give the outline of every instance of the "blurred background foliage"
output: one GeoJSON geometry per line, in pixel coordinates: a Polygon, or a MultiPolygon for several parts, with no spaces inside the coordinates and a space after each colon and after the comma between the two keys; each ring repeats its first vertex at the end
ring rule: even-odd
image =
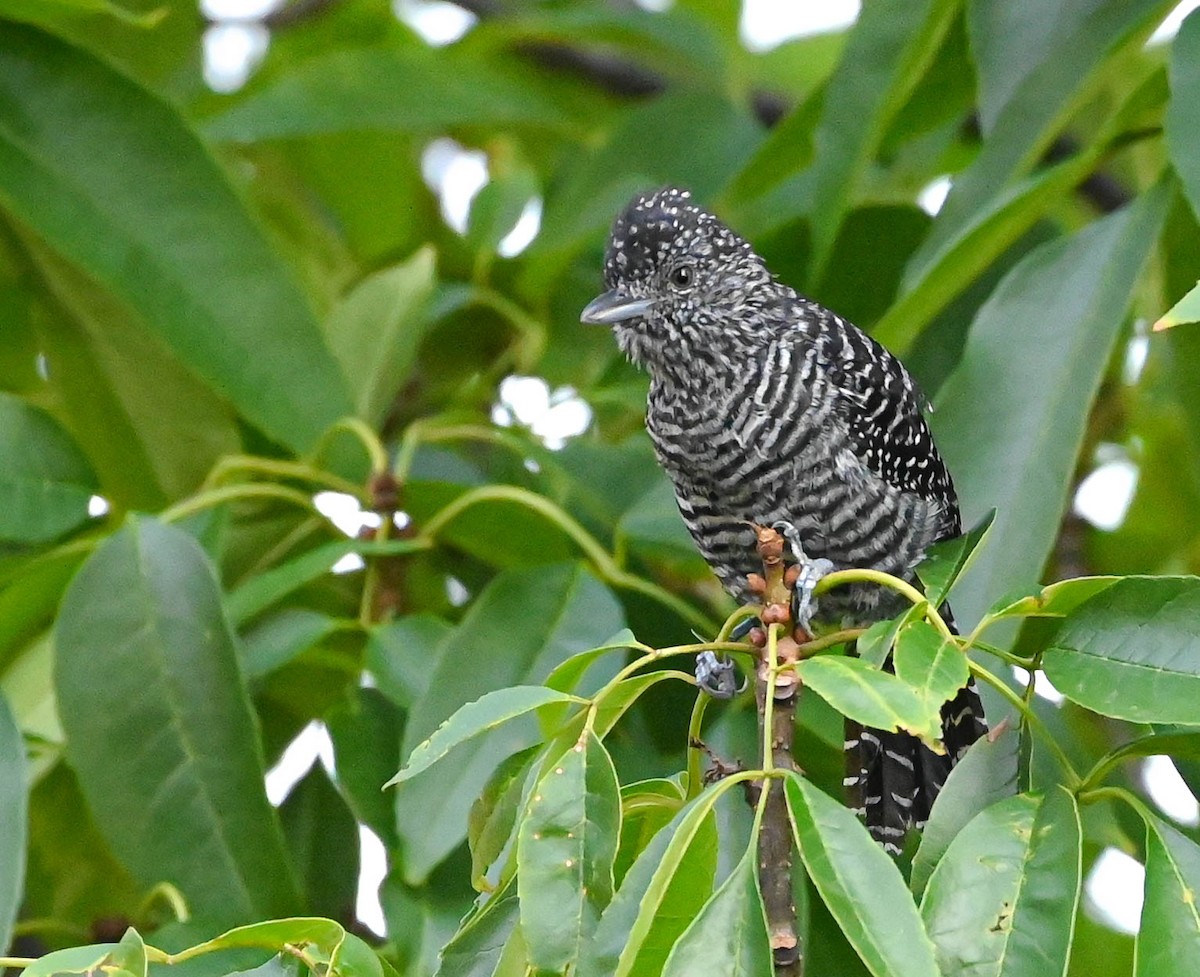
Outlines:
{"type": "MultiPolygon", "coordinates": [[[[361,837],[378,837],[387,856],[379,919],[388,958],[404,974],[427,974],[473,896],[466,832],[471,803],[502,758],[522,744],[520,726],[395,795],[377,790],[406,754],[458,706],[497,686],[543,679],[558,662],[628,626],[649,645],[680,643],[730,609],[683,531],[641,426],[646,380],[621,359],[607,331],[580,327],[577,312],[598,291],[605,229],[632,192],[668,182],[686,186],[756,244],[780,278],[857,322],[902,354],[937,407],[931,421],[960,489],[967,523],[998,507],[988,546],[955,593],[957,618],[970,625],[996,597],[1039,581],[1090,573],[1194,573],[1200,565],[1200,337],[1186,327],[1149,334],[1200,277],[1200,14],[1180,23],[1176,0],[873,0],[852,26],[751,50],[734,1],[464,0],[440,6],[459,36],[434,41],[414,28],[431,5],[381,0],[298,0],[239,19],[185,0],[0,0],[0,748],[0,929],[24,953],[112,936],[132,920],[169,948],[263,916],[320,912],[354,925],[361,837]],[[328,731],[337,775],[315,764],[272,810],[261,779],[304,730],[328,731]],[[246,79],[219,70],[229,44],[245,44],[246,79]],[[192,918],[173,919],[164,880],[181,891],[192,918]]],[[[679,770],[691,697],[666,683],[649,692],[609,740],[624,782],[679,770]]],[[[1072,974],[1128,973],[1133,943],[1092,900],[1081,909],[1072,974]]],[[[838,718],[814,699],[798,742],[806,772],[833,791],[840,777],[838,718]]],[[[1040,702],[1070,754],[1086,759],[1131,736],[1128,725],[1040,702]]],[[[1087,811],[1086,867],[1111,845],[1142,858],[1140,833],[1103,805],[1087,811]]],[[[713,721],[712,743],[748,755],[753,712],[734,705],[713,721]]],[[[836,928],[813,908],[813,961],[843,953],[836,928]]]]}

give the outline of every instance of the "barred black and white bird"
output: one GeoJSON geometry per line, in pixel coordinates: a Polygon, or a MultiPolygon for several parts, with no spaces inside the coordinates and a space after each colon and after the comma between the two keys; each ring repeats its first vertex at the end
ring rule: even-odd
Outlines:
{"type": "MultiPolygon", "coordinates": [[[[962,532],[956,494],[923,415],[924,397],[901,361],[855,326],[776,280],[750,245],[680,189],[668,188],[638,196],[616,217],[603,265],[607,291],[582,310],[582,322],[611,325],[622,352],[651,375],[646,424],[660,462],[672,480],[681,514],[700,550],[730,593],[744,602],[754,602],[745,578],[760,567],[749,523],[787,526],[799,561],[817,569],[871,567],[908,579],[930,544],[962,532]]],[[[975,688],[967,687],[942,709],[945,756],[936,754],[907,733],[851,728],[848,723],[846,787],[876,840],[895,854],[910,826],[921,828],[953,762],[987,730],[975,688]]],[[[818,618],[866,624],[899,611],[890,590],[857,584],[822,596],[818,618]]]]}

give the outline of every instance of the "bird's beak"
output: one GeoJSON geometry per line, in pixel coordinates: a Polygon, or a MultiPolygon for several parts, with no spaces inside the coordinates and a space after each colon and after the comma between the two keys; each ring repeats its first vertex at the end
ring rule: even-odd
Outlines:
{"type": "Polygon", "coordinates": [[[652,298],[637,298],[629,296],[618,289],[612,289],[602,294],[588,304],[581,312],[580,319],[583,324],[610,325],[643,315],[649,311],[655,303],[652,298]]]}

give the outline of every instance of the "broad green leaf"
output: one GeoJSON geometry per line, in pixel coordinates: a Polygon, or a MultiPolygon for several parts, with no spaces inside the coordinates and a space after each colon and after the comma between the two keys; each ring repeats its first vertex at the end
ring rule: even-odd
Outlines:
{"type": "Polygon", "coordinates": [[[917,568],[917,573],[924,587],[927,600],[934,608],[939,608],[946,599],[959,576],[969,567],[995,519],[997,509],[992,509],[968,532],[954,539],[934,544],[928,551],[923,561],[917,568]]]}
{"type": "Polygon", "coordinates": [[[23,899],[26,848],[28,797],[25,744],[4,695],[0,692],[0,783],[7,785],[0,793],[0,947],[6,948],[10,945],[13,926],[23,899]]]}
{"type": "Polygon", "coordinates": [[[242,637],[242,669],[250,681],[262,678],[292,661],[322,640],[338,630],[338,622],[327,615],[307,608],[286,608],[255,623],[242,637]]]}
{"type": "Polygon", "coordinates": [[[1200,577],[1128,577],[1117,581],[1093,599],[1084,603],[1067,617],[1044,656],[1045,674],[1065,696],[1100,714],[1140,722],[1200,724],[1200,577]]]}
{"type": "Polygon", "coordinates": [[[309,448],[329,424],[350,410],[335,360],[324,345],[311,309],[223,174],[175,110],[89,54],[38,31],[9,24],[0,33],[0,204],[57,252],[132,307],[176,355],[266,433],[299,451],[309,448]]]}
{"type": "Polygon", "coordinates": [[[951,771],[932,808],[912,863],[910,887],[918,901],[924,892],[930,876],[954,838],[979,813],[993,804],[1016,793],[1019,737],[1016,731],[1005,730],[993,740],[990,736],[985,736],[972,745],[951,771]]]}
{"type": "Polygon", "coordinates": [[[1039,589],[1036,593],[1013,600],[1000,602],[999,606],[989,611],[988,616],[997,620],[1010,617],[1064,617],[1072,612],[1081,604],[1108,588],[1120,578],[1113,576],[1093,576],[1063,580],[1039,589]]]}
{"type": "Polygon", "coordinates": [[[874,623],[855,641],[855,649],[860,660],[880,669],[892,652],[899,631],[915,621],[923,621],[927,603],[912,604],[907,611],[895,618],[874,623]]]}
{"type": "Polygon", "coordinates": [[[723,789],[706,790],[656,834],[626,873],[621,886],[600,919],[592,940],[578,964],[578,977],[626,977],[631,974],[659,973],[672,947],[711,895],[716,867],[718,840],[713,808],[723,789]]]}
{"type": "Polygon", "coordinates": [[[958,9],[955,0],[922,0],[918,3],[866,5],[848,38],[840,62],[826,88],[821,119],[814,133],[814,161],[809,176],[814,207],[809,219],[813,230],[814,278],[820,278],[842,220],[896,113],[901,109],[933,59],[958,9]]]}
{"type": "Polygon", "coordinates": [[[503,239],[514,229],[526,206],[539,193],[536,175],[528,166],[518,165],[509,172],[493,178],[481,189],[472,201],[466,231],[467,242],[477,251],[487,254],[495,253],[503,239]]]}
{"type": "Polygon", "coordinates": [[[146,977],[148,967],[145,943],[135,929],[129,927],[110,955],[109,961],[103,968],[103,972],[114,977],[146,977]]]}
{"type": "Polygon", "coordinates": [[[438,727],[429,738],[417,745],[399,772],[383,786],[392,786],[411,779],[441,760],[453,749],[470,739],[513,719],[552,703],[567,702],[583,703],[587,701],[540,686],[516,686],[497,689],[462,707],[438,727]]]}
{"type": "Polygon", "coordinates": [[[798,775],[789,775],[784,784],[798,850],[811,880],[846,937],[875,977],[939,977],[932,945],[922,925],[913,901],[895,864],[872,839],[864,826],[853,813],[798,775]]]}
{"type": "MultiPolygon", "coordinates": [[[[482,910],[470,917],[440,952],[440,963],[434,977],[498,977],[509,974],[503,968],[508,946],[514,936],[519,936],[519,905],[516,883],[510,883],[504,890],[492,896],[482,910]]],[[[516,974],[522,975],[526,972],[523,966],[516,974]]]]}
{"type": "Polygon", "coordinates": [[[1034,16],[1022,0],[993,0],[971,3],[969,23],[972,47],[982,68],[981,81],[991,123],[981,151],[971,166],[957,176],[930,235],[910,265],[910,282],[925,275],[933,258],[979,211],[1009,188],[1015,179],[1025,176],[1066,122],[1071,110],[1095,87],[1108,60],[1117,51],[1138,46],[1174,4],[1169,0],[1101,0],[1086,4],[1057,0],[1050,16],[1034,16]],[[1014,45],[1011,24],[1019,18],[1026,24],[1020,35],[1038,34],[1045,42],[1026,46],[1014,45]],[[1004,71],[992,70],[1003,63],[1004,71]]]}
{"type": "Polygon", "coordinates": [[[1155,819],[1147,822],[1145,896],[1136,951],[1135,977],[1182,977],[1196,973],[1200,965],[1200,915],[1196,903],[1196,895],[1200,888],[1200,846],[1164,821],[1155,819]]]}
{"type": "Polygon", "coordinates": [[[1029,974],[1065,975],[1081,885],[1081,836],[1078,810],[1072,796],[1057,786],[1045,797],[1018,795],[991,805],[966,825],[953,840],[929,879],[920,911],[937,950],[938,963],[944,974],[972,973],[992,977],[1016,977],[1029,974]]]}
{"type": "Polygon", "coordinates": [[[427,307],[435,286],[435,251],[426,245],[405,262],[377,272],[362,281],[336,304],[324,323],[324,330],[333,353],[340,363],[357,414],[372,425],[380,424],[397,396],[416,358],[419,346],[430,323],[427,307]]]}
{"type": "Polygon", "coordinates": [[[518,882],[521,924],[530,963],[537,969],[559,972],[579,959],[613,893],[613,868],[620,828],[619,784],[611,759],[596,735],[588,729],[576,745],[545,774],[535,788],[520,827],[517,846],[518,882]]]}
{"type": "Polygon", "coordinates": [[[941,725],[937,706],[928,703],[904,681],[857,659],[831,655],[825,655],[802,661],[796,670],[802,683],[815,691],[833,707],[847,717],[870,727],[889,730],[904,729],[933,745],[939,742],[941,734],[941,725]]]}
{"type": "MultiPolygon", "coordinates": [[[[594,648],[625,626],[617,598],[580,563],[545,565],[498,574],[477,598],[462,621],[439,645],[427,692],[412,706],[401,755],[407,755],[457,709],[497,688],[543,683],[554,668],[575,653],[594,648]]],[[[407,881],[416,885],[465,838],[468,811],[497,766],[509,755],[542,739],[531,721],[521,718],[492,730],[463,751],[459,762],[440,764],[419,782],[399,786],[395,798],[398,828],[405,847],[403,870],[407,881]],[[440,825],[437,833],[427,830],[432,822],[440,825]]]]}
{"type": "Polygon", "coordinates": [[[701,910],[673,947],[662,970],[663,977],[752,977],[769,973],[772,969],[772,954],[758,876],[757,847],[753,842],[733,870],[701,910]]]}
{"type": "Polygon", "coordinates": [[[931,624],[923,620],[912,622],[897,635],[894,657],[895,675],[915,690],[927,706],[938,709],[966,684],[970,675],[967,657],[954,642],[943,638],[931,624]]]}
{"type": "Polygon", "coordinates": [[[471,808],[468,823],[468,841],[471,852],[473,883],[482,890],[486,881],[488,871],[502,854],[512,839],[518,816],[524,808],[523,802],[530,787],[531,773],[544,748],[540,743],[510,757],[499,766],[471,808]]]}
{"type": "Polygon", "coordinates": [[[525,77],[511,74],[451,50],[415,44],[401,48],[386,45],[320,53],[306,59],[201,125],[206,136],[217,141],[248,142],[359,130],[425,131],[433,135],[461,125],[530,125],[568,131],[577,126],[558,104],[525,77]]]}
{"type": "Polygon", "coordinates": [[[449,623],[433,614],[419,613],[401,617],[375,628],[371,634],[366,647],[366,668],[374,677],[379,689],[395,704],[409,710],[427,691],[431,673],[437,666],[438,648],[453,628],[449,623]]]}
{"type": "Polygon", "coordinates": [[[397,848],[399,843],[395,828],[392,799],[381,790],[381,784],[400,766],[399,743],[402,719],[400,711],[378,689],[358,688],[346,703],[324,717],[334,748],[338,786],[358,821],[372,829],[390,850],[397,848]]]}
{"type": "Polygon", "coordinates": [[[329,573],[334,563],[352,552],[366,557],[403,555],[420,550],[421,546],[410,540],[399,539],[380,542],[354,539],[346,539],[320,545],[280,565],[256,575],[232,592],[227,599],[227,612],[235,626],[241,626],[275,603],[280,601],[305,585],[329,573]]]}
{"type": "Polygon", "coordinates": [[[62,535],[88,521],[88,500],[97,490],[97,482],[87,462],[73,441],[50,416],[13,396],[0,393],[0,457],[5,458],[0,473],[0,541],[44,542],[62,535]]]}
{"type": "Polygon", "coordinates": [[[29,967],[25,968],[22,973],[31,977],[53,977],[60,974],[82,974],[90,972],[106,963],[115,947],[115,942],[73,947],[45,954],[29,967]]]}
{"type": "Polygon", "coordinates": [[[956,586],[956,608],[960,621],[976,622],[999,594],[1033,582],[1056,539],[1088,413],[1126,313],[1135,281],[1159,231],[1167,197],[1160,185],[1123,210],[1090,225],[1071,238],[1056,240],[1034,250],[1006,276],[974,320],[960,366],[942,388],[933,424],[941,452],[955,476],[965,515],[971,518],[1000,503],[990,541],[956,586]],[[1021,438],[1012,438],[1013,430],[1025,432],[1021,438]]]}
{"type": "Polygon", "coordinates": [[[1158,332],[1182,324],[1192,323],[1200,321],[1200,282],[1192,289],[1169,310],[1154,323],[1153,331],[1158,332]]]}
{"type": "MultiPolygon", "coordinates": [[[[1164,123],[1171,161],[1182,182],[1185,193],[1194,213],[1200,214],[1200,145],[1197,134],[1200,130],[1200,16],[1193,13],[1184,20],[1171,46],[1169,78],[1171,94],[1164,123]]],[[[1196,315],[1194,306],[1200,302],[1200,296],[1195,288],[1166,316],[1181,322],[1196,320],[1182,317],[1196,315]]]]}
{"type": "Polygon", "coordinates": [[[153,509],[195,490],[220,456],[237,452],[242,447],[235,416],[228,402],[194,373],[126,304],[28,234],[23,241],[59,314],[40,317],[37,322],[50,382],[59,403],[63,422],[70,428],[81,450],[86,453],[108,499],[125,508],[153,509]]]}
{"type": "Polygon", "coordinates": [[[197,543],[183,531],[144,518],[131,520],[92,554],[66,593],[56,629],[56,688],[71,761],[96,820],[117,854],[144,882],[171,881],[184,893],[195,912],[229,920],[284,914],[298,902],[279,827],[264,792],[262,751],[213,569],[197,543]]]}
{"type": "Polygon", "coordinates": [[[320,762],[315,762],[305,776],[294,786],[279,810],[284,836],[305,901],[305,910],[336,919],[355,903],[359,872],[359,847],[358,824],[320,762]]]}

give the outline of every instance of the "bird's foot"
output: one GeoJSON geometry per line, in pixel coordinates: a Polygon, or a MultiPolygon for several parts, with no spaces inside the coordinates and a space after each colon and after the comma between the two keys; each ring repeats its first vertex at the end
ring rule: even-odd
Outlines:
{"type": "Polygon", "coordinates": [[[785,520],[777,520],[771,527],[781,534],[787,541],[798,571],[793,584],[793,598],[792,607],[793,619],[800,628],[811,634],[811,622],[818,609],[818,604],[813,594],[819,580],[834,569],[834,564],[826,558],[810,559],[804,551],[799,532],[793,524],[785,520]]]}
{"type": "Polygon", "coordinates": [[[726,656],[709,651],[702,651],[697,656],[695,671],[698,687],[711,696],[718,699],[730,699],[747,689],[747,681],[743,676],[738,683],[738,673],[734,662],[726,656]]]}
{"type": "Polygon", "coordinates": [[[819,558],[799,564],[800,571],[794,585],[793,600],[793,618],[799,628],[811,634],[811,622],[818,609],[818,602],[813,595],[818,582],[834,569],[834,565],[829,559],[819,558]]]}

